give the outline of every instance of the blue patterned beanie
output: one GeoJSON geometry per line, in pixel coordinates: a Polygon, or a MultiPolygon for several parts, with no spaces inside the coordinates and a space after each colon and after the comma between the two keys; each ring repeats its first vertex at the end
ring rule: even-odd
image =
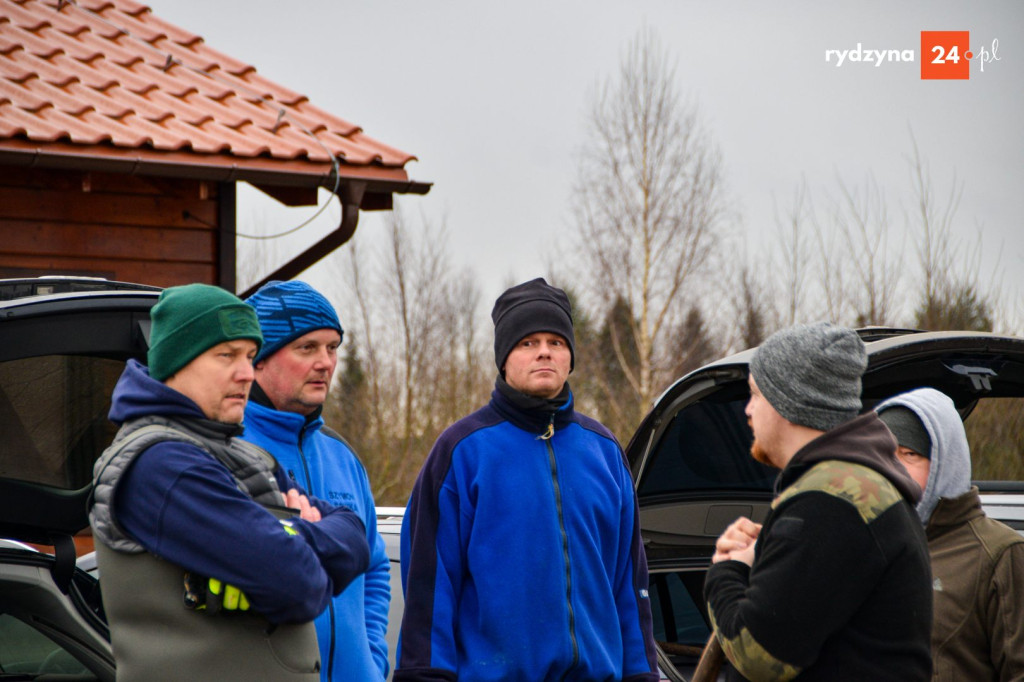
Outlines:
{"type": "Polygon", "coordinates": [[[309,332],[321,329],[333,329],[343,336],[343,330],[333,306],[325,297],[309,285],[299,281],[270,281],[244,301],[255,309],[263,335],[264,343],[254,361],[258,362],[272,355],[289,343],[309,332]]]}

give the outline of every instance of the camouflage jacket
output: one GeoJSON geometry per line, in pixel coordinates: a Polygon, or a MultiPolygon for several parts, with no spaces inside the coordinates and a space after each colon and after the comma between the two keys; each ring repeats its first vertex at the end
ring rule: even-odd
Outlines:
{"type": "Polygon", "coordinates": [[[724,561],[710,567],[704,586],[713,627],[739,680],[863,680],[904,682],[929,679],[931,666],[929,647],[932,607],[929,561],[924,533],[913,506],[921,492],[894,459],[895,440],[873,412],[828,431],[798,452],[778,477],[776,498],[758,539],[752,568],[738,561],[724,561]]]}

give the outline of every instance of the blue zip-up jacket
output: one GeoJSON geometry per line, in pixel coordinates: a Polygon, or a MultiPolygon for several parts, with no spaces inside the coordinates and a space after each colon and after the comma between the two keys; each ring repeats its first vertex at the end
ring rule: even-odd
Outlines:
{"type": "Polygon", "coordinates": [[[647,572],[632,481],[621,449],[606,427],[573,411],[571,399],[557,411],[521,408],[496,389],[489,405],[449,427],[436,442],[414,487],[402,528],[402,577],[406,600],[394,680],[630,680],[658,680],[647,586],[647,572]]]}
{"type": "MultiPolygon", "coordinates": [[[[291,536],[272,514],[239,490],[227,468],[202,449],[188,443],[169,441],[155,444],[139,455],[119,481],[114,501],[115,518],[121,527],[151,553],[191,571],[218,579],[245,592],[253,609],[272,622],[309,622],[322,612],[334,594],[339,593],[366,569],[369,555],[364,526],[353,512],[310,498],[323,516],[321,522],[307,522],[295,517],[290,523],[300,534],[291,536]]],[[[146,415],[207,419],[191,399],[149,376],[147,368],[131,359],[114,390],[109,418],[118,425],[146,415]]],[[[280,469],[274,473],[281,491],[298,487],[280,469]]]]}
{"type": "Polygon", "coordinates": [[[375,506],[365,469],[345,442],[322,431],[324,422],[319,416],[308,422],[303,415],[277,410],[251,400],[246,406],[243,438],[271,452],[284,470],[316,497],[353,509],[365,524],[367,541],[371,549],[370,568],[346,588],[315,621],[322,659],[321,678],[324,682],[355,682],[384,680],[388,671],[388,650],[385,638],[390,600],[389,563],[383,540],[377,531],[375,506]]]}

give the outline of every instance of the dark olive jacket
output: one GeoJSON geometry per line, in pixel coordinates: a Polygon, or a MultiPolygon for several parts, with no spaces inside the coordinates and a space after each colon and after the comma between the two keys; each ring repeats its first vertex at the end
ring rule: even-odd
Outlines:
{"type": "Polygon", "coordinates": [[[1005,682],[1024,679],[1024,537],[1009,527],[985,516],[976,487],[956,498],[940,498],[926,529],[932,563],[935,616],[931,638],[935,681],[1005,682]]]}

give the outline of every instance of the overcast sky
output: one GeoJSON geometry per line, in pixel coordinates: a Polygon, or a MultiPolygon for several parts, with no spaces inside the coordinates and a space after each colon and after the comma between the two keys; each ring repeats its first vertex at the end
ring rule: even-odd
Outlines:
{"type": "MultiPolygon", "coordinates": [[[[362,126],[367,134],[419,157],[406,167],[413,179],[435,183],[428,197],[407,199],[405,207],[447,222],[457,264],[471,267],[479,274],[485,301],[492,301],[505,283],[544,274],[557,238],[572,225],[568,208],[577,152],[585,142],[587,108],[595,85],[615,71],[627,44],[646,23],[676,58],[679,90],[698,104],[704,124],[721,150],[728,192],[741,230],[755,239],[774,232],[773,205],[786,205],[803,178],[814,191],[835,190],[837,174],[854,185],[873,172],[895,211],[898,200],[910,201],[910,129],[931,171],[935,190],[945,197],[955,174],[964,186],[958,217],[960,235],[971,244],[982,226],[985,269],[999,267],[1018,301],[1024,281],[1024,2],[847,1],[837,2],[554,1],[501,3],[476,0],[414,2],[329,0],[149,0],[155,14],[205,38],[210,46],[255,66],[265,76],[309,97],[315,105],[362,126]],[[920,32],[927,30],[967,30],[974,50],[998,43],[998,61],[971,64],[969,81],[920,79],[920,32]],[[853,50],[860,44],[863,49],[914,50],[913,63],[825,63],[825,50],[853,50]]],[[[376,218],[364,213],[359,230],[380,229],[376,218]]],[[[239,216],[248,220],[266,209],[244,206],[239,216]]],[[[904,244],[909,269],[913,269],[913,243],[904,244]]]]}

